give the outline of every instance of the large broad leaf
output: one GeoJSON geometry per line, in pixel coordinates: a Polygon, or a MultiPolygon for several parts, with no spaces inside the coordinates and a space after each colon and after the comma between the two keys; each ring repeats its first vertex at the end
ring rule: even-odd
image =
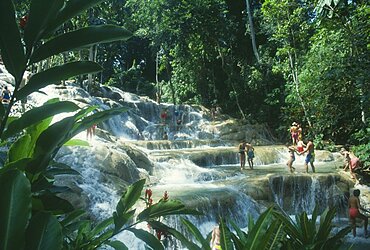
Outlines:
{"type": "Polygon", "coordinates": [[[180,214],[184,214],[201,215],[201,213],[195,210],[186,208],[184,204],[180,201],[176,200],[169,200],[167,201],[161,201],[147,208],[140,213],[137,217],[138,220],[143,220],[141,221],[157,218],[161,216],[180,214]]]}
{"type": "Polygon", "coordinates": [[[31,213],[31,187],[29,182],[23,173],[17,170],[11,170],[4,173],[0,174],[0,190],[3,192],[0,196],[0,249],[24,249],[24,235],[27,223],[31,213]]]}
{"type": "Polygon", "coordinates": [[[64,0],[50,0],[46,1],[42,0],[33,0],[30,7],[29,16],[25,30],[24,35],[24,39],[28,53],[30,53],[35,42],[40,39],[43,32],[48,24],[55,19],[58,13],[64,4],[64,0]]]}
{"type": "Polygon", "coordinates": [[[54,176],[59,175],[80,175],[80,173],[69,166],[63,163],[55,162],[53,162],[45,172],[45,176],[49,177],[50,178],[54,178],[54,176]]]}
{"type": "Polygon", "coordinates": [[[77,30],[60,35],[43,44],[32,54],[31,59],[31,63],[38,62],[51,56],[56,55],[62,52],[74,50],[93,45],[99,43],[104,43],[116,41],[129,39],[132,35],[132,33],[121,27],[112,25],[102,25],[100,26],[95,26],[83,28],[77,30]]]}
{"type": "Polygon", "coordinates": [[[138,238],[143,241],[150,247],[154,250],[159,250],[164,249],[163,245],[160,242],[154,235],[148,232],[141,229],[130,228],[127,230],[135,234],[136,238],[138,238]]]}
{"type": "Polygon", "coordinates": [[[50,84],[56,84],[61,83],[62,80],[65,80],[78,75],[98,72],[102,70],[102,67],[98,64],[94,62],[88,61],[79,61],[77,62],[72,62],[59,66],[57,66],[33,75],[29,80],[27,84],[16,93],[15,96],[17,100],[21,100],[25,98],[30,94],[50,84]]]}
{"type": "Polygon", "coordinates": [[[62,249],[62,239],[63,241],[62,233],[62,229],[56,217],[48,213],[38,213],[34,216],[33,216],[27,229],[26,238],[26,249],[37,249],[41,250],[48,249],[62,249]]]}
{"type": "Polygon", "coordinates": [[[46,31],[44,32],[47,34],[53,33],[55,30],[68,20],[91,7],[92,7],[103,1],[104,0],[88,0],[90,1],[82,0],[68,0],[65,5],[53,21],[48,23],[48,26],[46,31]]]}
{"type": "Polygon", "coordinates": [[[187,249],[192,250],[201,250],[201,248],[192,242],[190,241],[182,234],[175,229],[167,226],[164,224],[158,221],[148,221],[149,224],[153,229],[162,231],[163,232],[172,235],[176,238],[181,241],[181,242],[187,249]]]}
{"type": "Polygon", "coordinates": [[[27,134],[18,139],[17,141],[12,144],[9,150],[8,157],[8,161],[9,163],[14,162],[20,160],[24,158],[29,158],[30,154],[30,150],[31,144],[30,146],[31,140],[31,136],[27,134]]]}
{"type": "Polygon", "coordinates": [[[50,194],[46,194],[39,197],[37,198],[41,201],[43,208],[44,211],[48,211],[56,215],[63,214],[73,211],[74,209],[70,202],[55,195],[50,194]]]}
{"type": "Polygon", "coordinates": [[[72,102],[66,101],[60,101],[62,102],[44,104],[44,105],[30,110],[25,113],[18,119],[12,121],[4,132],[2,138],[3,140],[11,136],[12,136],[26,128],[43,120],[47,118],[63,112],[72,112],[77,110],[80,108],[72,102]]]}
{"type": "Polygon", "coordinates": [[[233,246],[231,238],[231,233],[225,222],[221,219],[221,221],[219,225],[220,235],[220,244],[222,249],[225,250],[233,250],[233,246]]]}
{"type": "Polygon", "coordinates": [[[23,46],[21,42],[20,33],[16,22],[15,15],[14,5],[12,0],[1,0],[0,3],[0,48],[3,61],[7,69],[15,78],[16,82],[20,82],[23,72],[25,68],[25,56],[23,46]]]}
{"type": "Polygon", "coordinates": [[[133,218],[134,215],[136,210],[135,209],[133,210],[129,211],[123,214],[119,214],[119,216],[117,212],[114,212],[113,215],[115,227],[114,228],[114,233],[117,234],[128,221],[133,218]]]}
{"type": "Polygon", "coordinates": [[[142,191],[145,183],[145,179],[141,179],[128,187],[122,196],[116,207],[116,212],[117,210],[118,215],[125,213],[135,204],[140,197],[142,191]]]}
{"type": "Polygon", "coordinates": [[[186,226],[188,230],[202,246],[202,250],[203,248],[205,250],[210,249],[209,243],[210,242],[206,240],[200,232],[197,227],[188,220],[184,218],[181,218],[181,222],[186,226]]]}

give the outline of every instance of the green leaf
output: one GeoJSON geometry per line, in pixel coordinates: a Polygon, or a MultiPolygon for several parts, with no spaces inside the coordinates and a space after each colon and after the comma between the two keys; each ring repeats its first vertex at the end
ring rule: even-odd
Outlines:
{"type": "Polygon", "coordinates": [[[24,236],[26,225],[28,224],[28,220],[31,215],[31,186],[28,180],[24,174],[17,170],[11,170],[4,173],[0,174],[0,190],[3,192],[0,196],[0,249],[24,249],[24,236]]]}
{"type": "Polygon", "coordinates": [[[86,212],[82,210],[75,210],[67,214],[65,218],[60,222],[63,227],[70,225],[73,222],[85,215],[86,215],[86,212]]]}
{"type": "Polygon", "coordinates": [[[261,214],[250,232],[248,232],[248,238],[246,246],[249,249],[257,249],[257,248],[259,241],[260,241],[264,239],[264,235],[268,226],[268,224],[271,220],[272,207],[271,207],[261,214]]]}
{"type": "Polygon", "coordinates": [[[115,226],[114,231],[115,234],[119,232],[124,225],[134,216],[136,210],[135,209],[123,214],[119,214],[116,212],[113,213],[114,222],[115,226]]]}
{"type": "Polygon", "coordinates": [[[175,200],[170,200],[166,201],[161,201],[143,210],[137,217],[137,219],[143,221],[143,220],[147,220],[157,218],[161,216],[180,214],[184,214],[201,215],[201,213],[195,210],[191,209],[187,209],[184,204],[183,205],[181,201],[175,200]]]}
{"type": "Polygon", "coordinates": [[[38,197],[38,199],[42,201],[43,208],[45,211],[49,211],[56,215],[63,214],[73,211],[74,209],[70,202],[55,195],[51,194],[46,194],[38,197]]]}
{"type": "Polygon", "coordinates": [[[43,32],[49,23],[55,19],[58,13],[64,4],[64,0],[50,0],[46,1],[42,0],[33,0],[30,7],[29,16],[25,29],[24,34],[24,39],[28,53],[30,53],[34,45],[40,38],[43,32]]]}
{"type": "Polygon", "coordinates": [[[152,234],[146,231],[141,229],[130,228],[127,230],[135,234],[136,238],[138,238],[143,241],[149,246],[153,249],[158,250],[164,249],[164,248],[160,241],[152,234]]]}
{"type": "Polygon", "coordinates": [[[200,232],[197,227],[188,220],[184,218],[180,218],[182,223],[186,226],[186,227],[199,243],[201,243],[202,247],[202,249],[207,250],[205,249],[210,249],[209,244],[209,242],[204,238],[200,232]]]}
{"type": "Polygon", "coordinates": [[[22,159],[23,158],[27,158],[32,155],[30,153],[31,144],[30,146],[31,140],[31,136],[27,134],[21,137],[16,141],[12,144],[9,150],[8,157],[8,161],[9,163],[17,161],[22,159]]]}
{"type": "Polygon", "coordinates": [[[13,2],[12,0],[1,0],[0,3],[0,48],[3,61],[8,71],[15,77],[16,83],[20,82],[23,73],[25,68],[25,56],[23,46],[21,42],[20,34],[15,16],[15,12],[13,2]]]}
{"type": "Polygon", "coordinates": [[[73,112],[79,109],[79,108],[75,103],[67,101],[60,101],[62,102],[50,103],[44,104],[44,105],[30,110],[25,113],[18,119],[12,121],[4,132],[2,138],[3,140],[20,132],[24,129],[45,119],[53,116],[60,113],[65,112],[73,112]]]}
{"type": "MultiPolygon", "coordinates": [[[[246,233],[241,230],[236,224],[235,222],[231,220],[230,223],[237,234],[237,235],[239,238],[242,243],[243,241],[243,245],[247,240],[247,236],[246,233]]],[[[249,221],[250,223],[250,220],[249,221]]]]}
{"type": "Polygon", "coordinates": [[[71,32],[65,33],[54,38],[41,45],[32,55],[30,59],[32,63],[38,62],[51,56],[56,55],[62,52],[81,49],[81,48],[86,47],[99,43],[104,43],[122,40],[128,40],[132,35],[132,33],[121,27],[113,25],[101,25],[99,26],[95,26],[82,28],[71,32]]]}
{"type": "Polygon", "coordinates": [[[57,218],[49,213],[38,213],[34,216],[33,216],[27,229],[26,236],[26,249],[37,249],[41,250],[46,249],[61,249],[63,240],[61,226],[58,221],[57,218]]]}
{"type": "Polygon", "coordinates": [[[69,166],[65,164],[61,163],[53,163],[45,172],[45,176],[51,176],[53,177],[57,175],[80,175],[80,173],[69,166]]]}
{"type": "Polygon", "coordinates": [[[107,219],[106,219],[97,224],[91,232],[92,237],[98,236],[99,234],[110,227],[113,223],[113,219],[112,217],[107,219]]]}
{"type": "Polygon", "coordinates": [[[79,61],[77,62],[71,62],[58,66],[54,67],[33,75],[29,80],[27,84],[16,93],[15,96],[17,100],[21,100],[25,98],[30,94],[50,84],[57,84],[64,80],[68,79],[75,76],[85,74],[98,72],[102,70],[102,67],[98,64],[94,62],[86,61],[79,61]]]}
{"type": "MultiPolygon", "coordinates": [[[[4,105],[0,105],[0,122],[2,120],[4,116],[6,111],[4,107],[4,105]]],[[[1,45],[0,48],[1,50],[1,45]]]]}
{"type": "Polygon", "coordinates": [[[24,171],[27,166],[28,166],[32,159],[30,158],[21,158],[23,159],[9,163],[8,163],[2,168],[0,168],[0,174],[12,169],[17,169],[21,171],[24,171]]]}
{"type": "Polygon", "coordinates": [[[66,146],[90,146],[90,145],[87,141],[79,139],[72,139],[68,141],[63,145],[66,146]]]}
{"type": "Polygon", "coordinates": [[[116,250],[128,250],[128,248],[124,245],[125,244],[119,241],[109,241],[111,242],[107,242],[106,245],[108,245],[112,247],[116,250]]]}
{"type": "Polygon", "coordinates": [[[103,1],[104,0],[88,0],[90,1],[82,0],[69,0],[61,10],[56,17],[54,21],[48,23],[48,26],[45,32],[47,34],[53,33],[59,27],[64,23],[73,17],[78,15],[80,13],[87,9],[96,5],[103,1]]]}
{"type": "Polygon", "coordinates": [[[141,179],[128,187],[120,199],[116,207],[116,210],[118,215],[126,213],[137,201],[139,199],[145,183],[145,179],[141,179]]]}
{"type": "MultiPolygon", "coordinates": [[[[233,250],[233,246],[231,238],[231,233],[224,221],[223,222],[222,218],[219,226],[220,232],[220,244],[222,249],[225,250],[233,250]]],[[[248,249],[250,249],[249,247],[248,249]]]]}
{"type": "Polygon", "coordinates": [[[182,234],[175,229],[167,226],[164,224],[158,221],[148,221],[149,224],[153,229],[168,233],[172,235],[176,238],[181,241],[181,242],[187,249],[192,250],[201,250],[201,248],[197,246],[197,245],[190,241],[182,234]]]}

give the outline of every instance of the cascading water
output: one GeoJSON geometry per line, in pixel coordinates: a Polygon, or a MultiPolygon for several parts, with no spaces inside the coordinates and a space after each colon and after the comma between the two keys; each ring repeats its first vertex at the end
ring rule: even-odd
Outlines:
{"type": "MultiPolygon", "coordinates": [[[[316,162],[317,174],[304,174],[303,156],[298,156],[295,165],[297,173],[291,175],[285,165],[288,154],[283,146],[255,146],[255,170],[240,170],[237,148],[239,135],[243,132],[242,137],[246,139],[246,135],[253,135],[254,143],[265,142],[269,139],[262,136],[270,135],[262,127],[260,140],[257,131],[244,131],[245,126],[233,131],[230,125],[219,120],[214,123],[205,111],[185,105],[177,106],[165,104],[160,105],[147,98],[141,98],[117,89],[113,89],[118,102],[107,99],[90,97],[87,93],[72,85],[61,89],[49,86],[45,92],[51,97],[83,99],[85,103],[98,105],[100,109],[106,109],[112,106],[124,104],[129,107],[129,111],[97,125],[115,136],[112,140],[96,137],[91,141],[92,147],[83,149],[75,147],[68,151],[63,149],[58,155],[57,160],[71,166],[81,173],[81,177],[69,179],[80,191],[91,214],[100,220],[112,214],[115,209],[122,187],[143,177],[147,179],[147,184],[153,191],[155,200],[159,200],[164,191],[168,191],[171,199],[180,199],[186,204],[204,213],[201,217],[187,216],[200,230],[204,236],[208,234],[217,222],[219,216],[235,221],[242,228],[247,225],[247,213],[256,218],[269,205],[276,204],[289,213],[294,214],[304,211],[311,212],[316,204],[340,208],[340,214],[344,214],[345,193],[350,187],[339,175],[333,174],[340,164],[331,153],[316,151],[316,162]],[[168,120],[161,125],[160,112],[165,108],[169,114],[168,120]],[[175,124],[175,111],[181,112],[182,126],[175,124]],[[161,140],[163,131],[167,132],[170,140],[161,140]]],[[[121,240],[131,249],[146,249],[143,242],[126,232],[116,237],[121,240]]],[[[181,231],[184,230],[177,217],[170,217],[167,223],[181,231]]],[[[37,93],[30,101],[39,103],[47,98],[37,93]]],[[[181,248],[178,242],[173,242],[170,249],[181,248]]],[[[81,133],[78,137],[85,140],[85,134],[81,133]]],[[[147,225],[137,225],[141,228],[147,229],[147,225]]]]}

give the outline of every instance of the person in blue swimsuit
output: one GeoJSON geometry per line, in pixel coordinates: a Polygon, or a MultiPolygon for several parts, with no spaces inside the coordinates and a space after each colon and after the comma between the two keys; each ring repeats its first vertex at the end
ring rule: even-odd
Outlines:
{"type": "Polygon", "coordinates": [[[247,143],[246,146],[247,158],[250,169],[253,169],[254,165],[253,161],[254,155],[254,148],[251,143],[247,143]]]}
{"type": "Polygon", "coordinates": [[[312,170],[313,173],[315,173],[315,169],[314,164],[313,165],[315,159],[314,146],[313,141],[309,139],[307,144],[306,147],[303,152],[299,153],[300,155],[306,153],[307,151],[307,155],[305,159],[305,164],[304,164],[306,171],[307,174],[308,172],[308,163],[310,163],[312,170]]]}
{"type": "Polygon", "coordinates": [[[5,86],[2,92],[2,103],[6,104],[10,103],[11,96],[10,92],[7,87],[8,86],[5,86]]]}

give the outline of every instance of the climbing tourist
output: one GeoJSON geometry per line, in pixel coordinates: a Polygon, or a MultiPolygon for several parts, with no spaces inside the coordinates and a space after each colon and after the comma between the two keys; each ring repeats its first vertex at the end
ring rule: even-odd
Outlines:
{"type": "Polygon", "coordinates": [[[244,141],[240,143],[239,146],[240,161],[240,165],[242,171],[243,170],[245,166],[245,156],[246,142],[244,141]]]}
{"type": "Polygon", "coordinates": [[[306,171],[307,174],[308,172],[308,163],[310,163],[312,170],[313,173],[315,173],[315,169],[314,164],[313,165],[315,159],[314,146],[313,141],[309,139],[305,149],[302,152],[298,153],[300,155],[305,153],[308,152],[308,153],[305,159],[305,164],[304,164],[306,171]]]}
{"type": "Polygon", "coordinates": [[[360,168],[360,163],[361,163],[359,158],[354,155],[350,158],[350,170],[351,178],[357,180],[355,172],[357,170],[360,168]]]}
{"type": "Polygon", "coordinates": [[[215,226],[212,232],[211,244],[210,244],[212,248],[212,250],[220,250],[222,249],[220,243],[220,231],[219,226],[215,226]]]}
{"type": "Polygon", "coordinates": [[[348,152],[345,148],[341,148],[340,153],[343,157],[344,155],[345,160],[344,158],[344,163],[343,170],[345,171],[349,169],[350,169],[350,165],[351,159],[349,151],[348,152]]]}
{"type": "Polygon", "coordinates": [[[291,173],[293,173],[295,169],[292,165],[295,160],[295,153],[297,152],[295,148],[287,143],[286,146],[288,149],[289,155],[289,159],[286,164],[288,167],[291,173]]]}
{"type": "Polygon", "coordinates": [[[6,85],[2,91],[1,98],[3,99],[1,99],[3,104],[8,104],[10,103],[11,95],[11,94],[8,88],[7,87],[6,85]]]}
{"type": "Polygon", "coordinates": [[[253,169],[254,165],[253,161],[254,155],[254,148],[251,143],[246,143],[246,147],[247,155],[248,162],[250,169],[253,169]]]}
{"type": "Polygon", "coordinates": [[[293,147],[294,146],[297,144],[298,140],[298,129],[297,125],[299,125],[295,122],[293,122],[291,127],[290,128],[290,132],[292,140],[293,147]]]}
{"type": "Polygon", "coordinates": [[[163,133],[163,140],[168,140],[168,135],[166,131],[163,133]]]}
{"type": "Polygon", "coordinates": [[[360,193],[360,189],[355,189],[353,192],[353,196],[350,197],[348,201],[349,213],[349,217],[352,227],[353,236],[356,237],[356,218],[358,218],[364,220],[364,235],[366,239],[368,236],[367,226],[368,224],[368,217],[360,213],[360,209],[367,212],[370,212],[362,207],[361,208],[359,197],[360,193]]]}

